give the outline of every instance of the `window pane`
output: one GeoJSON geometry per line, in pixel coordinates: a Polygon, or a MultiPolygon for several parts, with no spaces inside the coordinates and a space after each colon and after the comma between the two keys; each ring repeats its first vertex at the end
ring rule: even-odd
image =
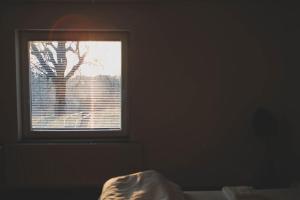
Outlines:
{"type": "Polygon", "coordinates": [[[121,130],[121,41],[29,41],[30,66],[31,104],[31,130],[81,130],[106,129],[121,130]]]}

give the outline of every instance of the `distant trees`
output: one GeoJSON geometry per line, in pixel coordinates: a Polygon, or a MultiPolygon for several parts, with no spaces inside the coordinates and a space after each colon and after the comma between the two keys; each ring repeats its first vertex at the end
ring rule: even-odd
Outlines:
{"type": "Polygon", "coordinates": [[[101,75],[92,77],[81,75],[75,76],[69,79],[66,84],[64,114],[59,116],[55,115],[56,95],[53,83],[41,74],[33,72],[31,78],[32,104],[32,110],[33,127],[38,128],[54,128],[62,127],[66,128],[75,127],[84,128],[96,126],[111,127],[117,126],[120,122],[121,104],[121,80],[119,76],[101,75]],[[94,123],[89,124],[90,120],[94,123]]]}
{"type": "Polygon", "coordinates": [[[30,82],[31,98],[32,126],[35,128],[88,128],[112,128],[120,126],[121,112],[121,77],[117,75],[102,73],[97,48],[93,47],[90,43],[65,41],[35,41],[29,43],[31,77],[30,82]],[[91,54],[87,54],[90,50],[91,54]],[[94,54],[94,57],[90,57],[94,54]]]}
{"type": "Polygon", "coordinates": [[[67,82],[74,74],[80,67],[84,62],[87,51],[83,53],[79,51],[79,42],[75,42],[57,41],[54,42],[50,41],[40,41],[36,42],[30,42],[30,52],[36,59],[37,63],[32,63],[32,67],[34,67],[39,73],[44,75],[47,79],[51,79],[55,89],[55,100],[56,102],[54,111],[55,115],[63,115],[65,111],[66,87],[67,82]],[[67,53],[72,53],[77,59],[77,63],[75,64],[66,72],[67,66],[67,53]]]}

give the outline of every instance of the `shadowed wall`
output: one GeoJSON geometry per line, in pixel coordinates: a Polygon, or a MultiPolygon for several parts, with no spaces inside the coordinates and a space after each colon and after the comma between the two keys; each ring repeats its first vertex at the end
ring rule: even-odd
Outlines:
{"type": "MultiPolygon", "coordinates": [[[[218,188],[224,185],[253,185],[259,187],[284,185],[289,182],[288,171],[289,167],[287,154],[290,141],[284,132],[286,126],[280,122],[284,119],[282,57],[281,47],[285,22],[284,14],[277,14],[281,6],[219,4],[209,3],[153,3],[71,4],[40,3],[32,4],[21,3],[3,5],[1,15],[1,91],[6,93],[2,97],[2,128],[0,138],[0,143],[5,145],[5,182],[9,185],[30,185],[70,186],[101,185],[108,174],[112,176],[144,169],[156,169],[186,189],[218,188]],[[54,28],[126,29],[130,31],[129,46],[128,89],[130,118],[129,128],[130,140],[127,145],[131,148],[131,142],[139,144],[143,150],[129,151],[113,161],[102,159],[109,155],[118,156],[117,144],[111,144],[105,152],[100,150],[104,144],[98,143],[99,158],[90,151],[95,159],[89,164],[99,166],[105,161],[106,167],[99,170],[84,166],[85,156],[75,144],[59,144],[59,153],[55,144],[28,145],[33,153],[20,151],[25,146],[17,142],[16,71],[14,37],[14,29],[49,29],[54,28]],[[262,106],[272,111],[279,121],[279,134],[271,138],[272,147],[270,153],[261,137],[254,134],[251,123],[252,116],[258,106],[262,106]],[[33,165],[42,162],[47,162],[50,158],[53,163],[64,161],[67,165],[58,164],[53,167],[45,165],[42,169],[33,165]],[[24,175],[24,166],[31,170],[31,176],[24,175]],[[66,16],[71,18],[64,23],[56,23],[66,16]],[[118,168],[110,166],[116,165],[125,166],[126,170],[122,171],[118,168]],[[78,173],[79,166],[82,166],[83,180],[78,173]],[[52,171],[51,177],[47,174],[47,170],[52,171]],[[274,166],[270,169],[270,158],[274,166]],[[71,163],[77,167],[70,167],[67,163],[71,163]],[[94,174],[98,174],[98,185],[94,174]],[[71,20],[74,15],[78,20],[71,20]]],[[[90,149],[90,143],[82,143],[85,148],[90,149]]]]}

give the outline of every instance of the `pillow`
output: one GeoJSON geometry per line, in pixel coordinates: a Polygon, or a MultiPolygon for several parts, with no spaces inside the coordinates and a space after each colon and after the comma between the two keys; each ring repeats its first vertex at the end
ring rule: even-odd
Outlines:
{"type": "Polygon", "coordinates": [[[103,187],[101,197],[100,195],[99,200],[184,200],[184,195],[179,186],[172,182],[168,180],[156,171],[152,170],[148,170],[146,171],[140,172],[123,176],[116,177],[112,178],[105,182],[103,187]]]}

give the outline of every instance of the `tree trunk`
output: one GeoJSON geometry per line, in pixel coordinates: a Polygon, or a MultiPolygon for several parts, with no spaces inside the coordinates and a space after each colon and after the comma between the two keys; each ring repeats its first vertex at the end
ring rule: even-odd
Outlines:
{"type": "Polygon", "coordinates": [[[66,68],[67,64],[66,51],[67,51],[65,46],[66,42],[64,41],[60,41],[58,42],[57,53],[56,75],[55,79],[54,77],[54,82],[56,93],[56,100],[55,115],[57,116],[66,114],[65,113],[65,105],[66,85],[66,81],[67,81],[64,75],[66,68]]]}
{"type": "Polygon", "coordinates": [[[64,77],[55,77],[54,82],[55,92],[56,96],[55,113],[56,116],[60,116],[65,114],[65,107],[66,101],[65,103],[66,89],[66,79],[65,81],[64,77]]]}

